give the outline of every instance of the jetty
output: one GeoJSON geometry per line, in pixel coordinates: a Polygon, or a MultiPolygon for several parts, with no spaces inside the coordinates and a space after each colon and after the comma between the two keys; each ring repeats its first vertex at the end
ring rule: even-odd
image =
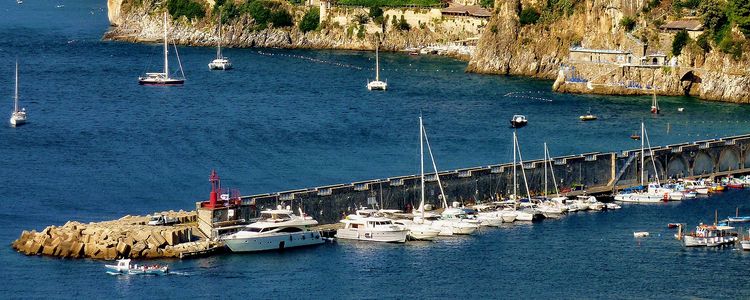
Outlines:
{"type": "MultiPolygon", "coordinates": [[[[148,225],[150,216],[126,216],[117,220],[87,224],[71,221],[60,227],[50,226],[41,231],[23,231],[18,239],[11,244],[14,249],[28,255],[44,255],[60,257],[105,259],[126,258],[182,258],[213,254],[225,249],[218,237],[224,234],[238,231],[258,217],[260,211],[274,208],[281,204],[290,206],[295,211],[302,210],[326,226],[320,227],[331,231],[342,217],[358,208],[365,206],[410,211],[419,201],[420,175],[409,175],[255,195],[241,196],[238,191],[222,189],[218,174],[212,172],[209,178],[212,187],[208,200],[195,202],[195,210],[157,213],[175,221],[168,225],[148,225]]],[[[592,152],[551,158],[551,164],[562,192],[570,196],[585,194],[594,195],[611,195],[622,189],[638,185],[641,171],[650,179],[658,176],[662,178],[713,178],[750,173],[750,134],[653,147],[648,151],[632,150],[612,152],[592,152]],[[640,165],[641,154],[645,163],[640,165]]],[[[426,203],[438,207],[441,201],[438,179],[442,182],[445,194],[451,202],[476,203],[498,200],[512,193],[512,163],[506,163],[445,171],[427,175],[425,185],[426,203]]],[[[531,194],[544,194],[544,159],[523,162],[523,166],[531,194]]]]}

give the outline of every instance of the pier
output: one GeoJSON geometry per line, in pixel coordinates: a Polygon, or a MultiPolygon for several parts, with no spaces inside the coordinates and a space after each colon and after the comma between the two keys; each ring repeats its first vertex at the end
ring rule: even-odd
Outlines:
{"type": "MultiPolygon", "coordinates": [[[[244,196],[240,197],[243,204],[254,206],[260,210],[274,207],[279,204],[292,205],[295,210],[300,207],[323,224],[337,222],[343,215],[363,206],[405,210],[419,204],[420,175],[416,174],[272,193],[244,196]]],[[[651,180],[658,174],[659,178],[709,178],[750,173],[750,134],[653,147],[644,151],[644,175],[651,180]]],[[[553,157],[551,162],[559,188],[568,195],[584,194],[611,195],[619,190],[640,184],[641,165],[641,149],[611,152],[595,152],[553,157]]],[[[512,163],[498,164],[438,172],[449,203],[456,201],[464,203],[480,202],[507,196],[512,193],[512,163]]],[[[544,193],[544,159],[523,161],[524,169],[532,196],[544,193]]],[[[426,202],[439,207],[437,177],[433,174],[426,174],[426,202]]],[[[554,194],[554,186],[548,174],[548,194],[554,194]]],[[[519,194],[526,194],[521,188],[519,194]]],[[[523,184],[519,173],[519,183],[523,184]]]]}

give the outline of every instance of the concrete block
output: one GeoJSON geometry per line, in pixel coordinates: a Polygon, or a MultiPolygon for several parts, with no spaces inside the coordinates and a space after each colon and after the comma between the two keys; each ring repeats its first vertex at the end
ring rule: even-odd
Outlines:
{"type": "Polygon", "coordinates": [[[42,254],[50,256],[54,255],[54,254],[56,250],[57,246],[53,246],[51,245],[49,246],[44,246],[43,251],[42,249],[42,254]]]}
{"type": "Polygon", "coordinates": [[[163,237],[168,245],[173,246],[176,244],[175,241],[175,235],[174,231],[170,230],[166,230],[161,232],[162,237],[163,237]]]}
{"type": "Polygon", "coordinates": [[[28,255],[35,255],[41,252],[43,248],[44,247],[40,244],[35,242],[32,242],[31,245],[28,246],[25,253],[28,255]]]}
{"type": "Polygon", "coordinates": [[[128,257],[131,247],[130,245],[124,242],[121,242],[117,244],[116,249],[117,253],[118,253],[123,257],[128,257]]]}
{"type": "Polygon", "coordinates": [[[117,258],[117,251],[114,247],[112,248],[107,248],[105,259],[109,260],[113,260],[117,258]]]}

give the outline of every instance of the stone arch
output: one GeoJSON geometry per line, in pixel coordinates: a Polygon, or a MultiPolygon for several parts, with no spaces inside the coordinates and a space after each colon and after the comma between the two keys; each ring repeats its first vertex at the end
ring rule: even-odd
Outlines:
{"type": "Polygon", "coordinates": [[[740,168],[740,155],[736,149],[732,148],[725,148],[720,152],[718,162],[718,171],[723,172],[723,171],[736,170],[740,168]]]}
{"type": "Polygon", "coordinates": [[[692,175],[695,176],[707,175],[713,172],[714,166],[713,158],[707,153],[702,151],[696,153],[693,162],[692,175]]]}
{"type": "Polygon", "coordinates": [[[689,165],[686,159],[680,155],[672,157],[667,164],[667,177],[672,177],[677,178],[684,177],[689,175],[689,165]]]}
{"type": "Polygon", "coordinates": [[[657,159],[655,161],[656,171],[654,168],[654,163],[651,157],[644,160],[644,175],[646,176],[646,180],[649,181],[655,180],[658,173],[658,175],[660,180],[663,180],[665,175],[664,168],[661,162],[657,159]]]}
{"type": "Polygon", "coordinates": [[[691,90],[699,84],[702,83],[702,79],[692,70],[690,70],[682,75],[680,79],[680,84],[682,87],[685,95],[689,97],[691,90]]]}

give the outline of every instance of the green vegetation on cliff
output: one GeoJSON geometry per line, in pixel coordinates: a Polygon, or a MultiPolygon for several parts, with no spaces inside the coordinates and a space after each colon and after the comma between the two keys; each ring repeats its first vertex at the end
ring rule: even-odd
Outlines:
{"type": "Polygon", "coordinates": [[[519,17],[520,24],[523,25],[536,24],[540,17],[540,14],[535,8],[531,7],[526,7],[520,12],[519,17]]]}
{"type": "Polygon", "coordinates": [[[238,17],[243,14],[249,15],[255,21],[255,26],[253,29],[257,30],[266,28],[271,24],[275,27],[288,27],[294,25],[293,19],[291,15],[285,8],[282,2],[267,0],[253,0],[240,4],[236,4],[232,1],[224,1],[218,8],[222,14],[222,21],[227,22],[238,17]]]}
{"type": "Polygon", "coordinates": [[[340,0],[336,2],[339,5],[352,6],[375,7],[399,7],[408,6],[427,7],[444,6],[440,0],[340,0]]]}
{"type": "Polygon", "coordinates": [[[205,15],[205,8],[200,4],[191,0],[167,0],[167,9],[172,18],[176,19],[182,16],[189,18],[187,19],[199,18],[203,18],[205,15]]]}
{"type": "Polygon", "coordinates": [[[302,32],[306,32],[314,30],[318,28],[320,17],[319,8],[315,7],[309,10],[304,16],[300,22],[299,27],[302,32]]]}

